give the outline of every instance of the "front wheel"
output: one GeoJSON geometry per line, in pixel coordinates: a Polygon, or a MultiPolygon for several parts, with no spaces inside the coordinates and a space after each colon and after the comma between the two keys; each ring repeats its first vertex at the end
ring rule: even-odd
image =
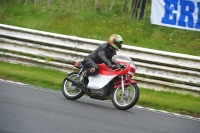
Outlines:
{"type": "Polygon", "coordinates": [[[116,88],[113,92],[112,98],[112,102],[115,107],[121,110],[126,110],[132,108],[137,102],[139,98],[140,92],[138,87],[136,83],[131,83],[133,84],[130,84],[126,86],[124,86],[124,94],[122,91],[122,87],[120,87],[116,88]]]}
{"type": "MultiPolygon", "coordinates": [[[[75,83],[72,82],[68,80],[67,79],[66,77],[63,81],[62,86],[62,92],[63,94],[67,99],[74,100],[78,99],[84,95],[84,91],[75,83]]],[[[68,75],[67,77],[74,80],[74,81],[78,81],[77,77],[78,73],[79,72],[73,72],[69,74],[68,75]]]]}

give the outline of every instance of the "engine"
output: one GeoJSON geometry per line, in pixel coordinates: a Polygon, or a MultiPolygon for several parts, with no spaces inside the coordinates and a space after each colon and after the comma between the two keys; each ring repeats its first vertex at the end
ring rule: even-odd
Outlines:
{"type": "Polygon", "coordinates": [[[104,96],[104,88],[96,90],[94,89],[90,89],[93,96],[104,96]]]}

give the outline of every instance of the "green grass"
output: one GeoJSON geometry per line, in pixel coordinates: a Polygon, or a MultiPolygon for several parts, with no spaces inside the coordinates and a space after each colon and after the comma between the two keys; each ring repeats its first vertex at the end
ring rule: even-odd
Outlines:
{"type": "MultiPolygon", "coordinates": [[[[108,10],[112,0],[101,0],[101,11],[96,12],[94,8],[94,0],[52,0],[51,6],[47,6],[47,0],[37,0],[40,2],[35,5],[30,3],[25,6],[25,0],[0,0],[0,23],[23,27],[33,29],[51,32],[68,35],[78,36],[80,37],[107,41],[110,35],[114,33],[120,34],[124,40],[124,44],[129,45],[142,47],[166,51],[186,54],[200,56],[200,53],[198,49],[200,49],[200,32],[195,31],[191,31],[160,26],[152,25],[149,18],[150,14],[150,0],[147,5],[146,12],[146,16],[143,20],[137,21],[131,18],[131,13],[130,6],[128,6],[127,7],[126,11],[121,10],[123,9],[124,1],[122,0],[115,0],[115,3],[111,11],[108,10]]],[[[130,5],[131,1],[127,4],[130,5]]]]}
{"type": "Polygon", "coordinates": [[[41,86],[45,88],[57,89],[58,91],[61,87],[62,81],[67,74],[63,73],[59,71],[47,69],[42,68],[38,67],[30,66],[24,66],[17,64],[13,64],[2,62],[0,62],[0,78],[12,80],[34,85],[39,86],[41,86]]]}
{"type": "Polygon", "coordinates": [[[142,106],[148,107],[152,107],[161,110],[166,110],[170,112],[176,112],[182,114],[192,115],[200,117],[200,97],[196,97],[191,95],[186,94],[182,94],[174,93],[163,91],[157,91],[145,89],[141,89],[140,99],[138,104],[142,106]]]}
{"type": "MultiPolygon", "coordinates": [[[[148,107],[161,110],[165,110],[170,112],[174,112],[182,114],[189,115],[197,117],[200,117],[200,97],[198,97],[191,95],[187,95],[169,92],[157,91],[141,88],[140,89],[140,97],[138,102],[137,105],[142,105],[140,106],[148,107]]],[[[24,66],[19,64],[13,64],[0,61],[0,78],[9,80],[21,82],[50,89],[61,90],[62,82],[64,78],[67,74],[57,70],[46,69],[39,67],[28,66],[24,66]]]]}

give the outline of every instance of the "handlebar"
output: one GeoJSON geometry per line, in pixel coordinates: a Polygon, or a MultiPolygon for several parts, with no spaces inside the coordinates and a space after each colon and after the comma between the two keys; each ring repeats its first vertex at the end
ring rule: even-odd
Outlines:
{"type": "Polygon", "coordinates": [[[117,64],[115,69],[112,70],[124,70],[126,67],[126,65],[118,64],[117,64]]]}

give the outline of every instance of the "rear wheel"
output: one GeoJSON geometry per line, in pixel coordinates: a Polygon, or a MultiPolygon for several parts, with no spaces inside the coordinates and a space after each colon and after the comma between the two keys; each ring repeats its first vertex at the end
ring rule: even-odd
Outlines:
{"type": "Polygon", "coordinates": [[[129,84],[129,85],[124,87],[124,93],[122,93],[122,87],[119,87],[113,91],[112,99],[113,105],[117,108],[122,110],[126,110],[132,108],[137,102],[139,98],[139,93],[140,95],[139,89],[136,83],[132,83],[134,84],[129,84]]]}
{"type": "MultiPolygon", "coordinates": [[[[62,92],[63,94],[67,99],[74,100],[78,99],[84,95],[84,91],[75,83],[72,82],[68,80],[67,79],[66,77],[63,81],[62,86],[62,92]]],[[[74,80],[74,81],[78,81],[77,74],[78,76],[78,72],[73,72],[69,74],[68,75],[67,77],[74,80]]]]}

